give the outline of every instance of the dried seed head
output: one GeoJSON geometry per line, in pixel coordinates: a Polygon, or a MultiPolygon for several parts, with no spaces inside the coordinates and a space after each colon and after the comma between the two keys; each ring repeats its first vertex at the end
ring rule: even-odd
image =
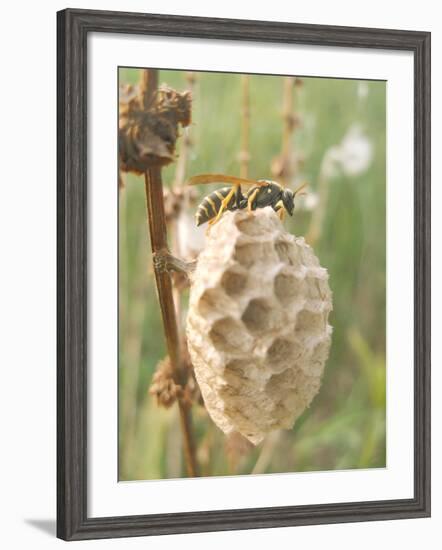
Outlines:
{"type": "Polygon", "coordinates": [[[183,127],[187,127],[191,122],[191,101],[192,103],[191,93],[188,91],[180,93],[171,88],[163,85],[158,91],[155,108],[159,116],[162,116],[172,121],[176,124],[179,124],[183,127]]]}
{"type": "Polygon", "coordinates": [[[158,405],[167,408],[171,407],[178,398],[182,396],[183,391],[181,386],[175,383],[172,376],[172,371],[169,358],[167,357],[158,363],[156,373],[155,371],[149,391],[150,394],[156,396],[158,405]]]}
{"type": "Polygon", "coordinates": [[[156,397],[158,405],[169,409],[174,404],[177,399],[189,406],[193,404],[202,404],[202,400],[200,390],[196,381],[192,365],[185,338],[183,338],[181,344],[181,367],[184,373],[184,385],[178,384],[174,379],[172,367],[168,356],[158,362],[149,390],[150,394],[156,397]]]}
{"type": "Polygon", "coordinates": [[[120,170],[140,174],[155,166],[165,166],[175,159],[175,146],[178,135],[178,125],[185,127],[191,123],[191,92],[180,93],[168,87],[163,87],[158,90],[150,106],[146,110],[142,104],[140,91],[136,87],[130,86],[120,91],[119,114],[119,144],[120,170]]]}
{"type": "Polygon", "coordinates": [[[318,392],[325,362],[328,356],[332,330],[327,321],[332,305],[327,273],[303,238],[297,238],[287,232],[272,209],[266,208],[250,213],[244,211],[228,212],[210,229],[205,248],[199,257],[191,288],[187,327],[188,347],[206,407],[213,420],[226,434],[237,431],[254,444],[259,443],[269,431],[281,428],[290,429],[318,392]]]}

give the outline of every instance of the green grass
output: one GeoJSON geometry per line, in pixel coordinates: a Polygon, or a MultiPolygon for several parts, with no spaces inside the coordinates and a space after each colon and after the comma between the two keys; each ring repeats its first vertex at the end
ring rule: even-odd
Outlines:
{"type": "MultiPolygon", "coordinates": [[[[368,169],[355,177],[339,175],[329,182],[329,195],[323,229],[315,250],[323,266],[329,270],[335,306],[330,320],[333,327],[333,342],[321,389],[311,406],[296,423],[293,429],[268,440],[241,458],[233,469],[225,453],[225,437],[213,423],[202,407],[193,407],[199,459],[204,475],[246,474],[252,471],[263,448],[269,450],[269,459],[260,463],[265,473],[381,467],[385,466],[385,182],[385,132],[386,87],[384,82],[366,82],[367,96],[361,99],[357,92],[361,85],[359,81],[306,78],[296,94],[296,109],[304,121],[292,139],[294,151],[303,155],[302,176],[308,180],[312,191],[316,189],[322,160],[327,150],[340,142],[351,125],[359,123],[373,144],[373,160],[368,169]]],[[[153,277],[146,221],[143,178],[129,175],[125,189],[120,195],[119,245],[120,249],[119,358],[120,480],[170,478],[184,475],[177,407],[167,410],[158,408],[148,389],[157,363],[166,353],[153,277]]],[[[239,174],[238,153],[240,146],[240,75],[200,73],[194,94],[192,136],[194,144],[187,175],[209,172],[239,174]]],[[[282,77],[252,76],[250,83],[251,100],[250,177],[270,178],[270,161],[280,152],[282,127],[282,77]]],[[[306,234],[312,212],[299,211],[287,224],[288,229],[298,235],[306,234]]],[[[160,71],[160,82],[181,90],[187,88],[183,72],[160,71]]],[[[120,83],[136,83],[140,77],[137,69],[121,69],[120,83]]],[[[175,168],[173,164],[163,171],[166,186],[172,181],[175,168]]]]}

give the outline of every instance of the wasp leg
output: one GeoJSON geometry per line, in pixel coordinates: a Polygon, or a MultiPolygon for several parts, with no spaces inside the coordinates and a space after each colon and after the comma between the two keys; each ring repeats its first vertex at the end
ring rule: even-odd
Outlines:
{"type": "Polygon", "coordinates": [[[252,206],[257,194],[259,193],[260,189],[261,188],[258,188],[254,190],[248,198],[247,201],[247,208],[248,212],[252,212],[252,206]]]}
{"type": "Polygon", "coordinates": [[[241,186],[239,184],[236,190],[236,199],[235,203],[236,209],[241,209],[241,207],[245,199],[245,197],[242,192],[241,186]]]}
{"type": "Polygon", "coordinates": [[[285,217],[285,209],[283,204],[281,200],[277,202],[277,203],[275,206],[275,210],[279,217],[281,221],[283,221],[285,217]]]}
{"type": "Polygon", "coordinates": [[[229,204],[231,200],[237,191],[239,186],[237,185],[233,185],[232,188],[228,194],[222,201],[218,211],[216,217],[212,218],[208,223],[210,225],[217,223],[224,212],[226,210],[227,210],[229,204]]]}

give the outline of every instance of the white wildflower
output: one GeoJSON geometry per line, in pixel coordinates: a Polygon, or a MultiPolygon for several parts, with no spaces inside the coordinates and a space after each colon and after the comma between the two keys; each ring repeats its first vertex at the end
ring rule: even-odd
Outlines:
{"type": "Polygon", "coordinates": [[[373,145],[371,141],[359,125],[352,125],[349,129],[339,145],[329,148],[324,155],[321,167],[321,176],[326,179],[330,179],[336,177],[341,172],[350,177],[354,177],[363,173],[369,168],[373,158],[373,145]]]}
{"type": "Polygon", "coordinates": [[[348,131],[341,143],[340,148],[340,163],[342,171],[349,176],[356,176],[366,171],[372,162],[373,154],[373,146],[371,141],[368,137],[358,125],[353,125],[348,131]]]}
{"type": "Polygon", "coordinates": [[[307,192],[306,194],[301,196],[298,200],[299,200],[299,207],[301,210],[310,211],[314,210],[318,204],[319,200],[319,195],[315,192],[307,192]]]}

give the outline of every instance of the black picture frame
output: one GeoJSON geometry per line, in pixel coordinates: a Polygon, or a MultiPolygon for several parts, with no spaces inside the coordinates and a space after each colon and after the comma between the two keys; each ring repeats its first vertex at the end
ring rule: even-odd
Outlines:
{"type": "Polygon", "coordinates": [[[57,346],[57,492],[57,537],[69,540],[182,533],[425,517],[430,514],[430,32],[423,32],[194,17],[68,9],[57,13],[57,121],[58,127],[57,180],[57,310],[58,323],[57,346]],[[87,35],[92,32],[157,35],[161,36],[285,43],[412,51],[414,58],[414,383],[414,499],[360,502],[182,513],[90,518],[87,514],[87,174],[87,35]]]}

